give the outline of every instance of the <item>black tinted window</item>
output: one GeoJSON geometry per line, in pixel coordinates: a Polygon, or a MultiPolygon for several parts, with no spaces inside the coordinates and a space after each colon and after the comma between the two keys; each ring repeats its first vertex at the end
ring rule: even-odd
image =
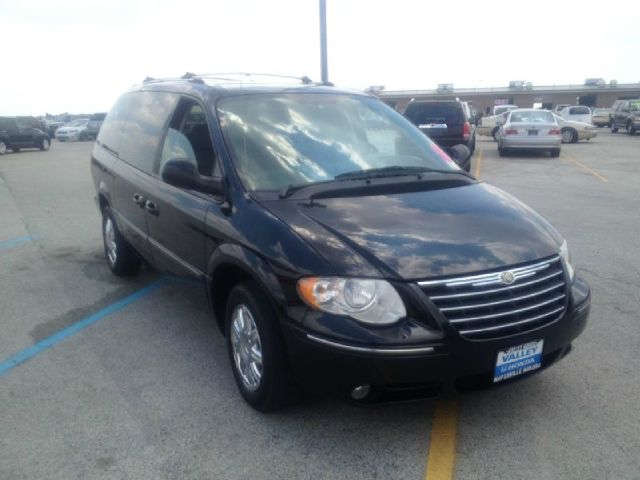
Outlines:
{"type": "Polygon", "coordinates": [[[416,125],[436,123],[449,125],[460,124],[464,123],[464,114],[461,105],[456,103],[423,103],[419,104],[410,104],[404,115],[416,125]]]}
{"type": "MultiPolygon", "coordinates": [[[[121,159],[143,171],[152,172],[155,158],[159,148],[163,129],[176,106],[179,98],[176,94],[161,92],[136,92],[129,94],[128,114],[123,126],[122,140],[118,151],[121,159]]],[[[109,119],[108,116],[100,132],[102,132],[109,119]]]]}
{"type": "Polygon", "coordinates": [[[106,117],[99,134],[97,140],[99,143],[113,151],[117,152],[120,146],[121,136],[128,111],[128,105],[131,94],[124,94],[118,99],[109,112],[106,117]]]}
{"type": "Polygon", "coordinates": [[[571,115],[582,114],[588,114],[590,113],[590,109],[587,107],[572,107],[569,112],[571,115]]]}
{"type": "Polygon", "coordinates": [[[15,124],[13,120],[12,119],[4,118],[0,118],[0,130],[5,130],[9,131],[11,130],[15,130],[15,124]]]}

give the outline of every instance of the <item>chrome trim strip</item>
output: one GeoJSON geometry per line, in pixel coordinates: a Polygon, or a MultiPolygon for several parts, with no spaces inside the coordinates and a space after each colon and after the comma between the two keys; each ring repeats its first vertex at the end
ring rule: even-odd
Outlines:
{"type": "Polygon", "coordinates": [[[535,309],[554,302],[562,299],[566,297],[564,293],[560,295],[553,298],[537,304],[530,306],[512,310],[507,312],[495,313],[492,314],[474,317],[469,317],[459,318],[448,320],[452,323],[462,323],[472,321],[482,320],[495,318],[510,315],[535,309]]]}
{"type": "Polygon", "coordinates": [[[529,265],[512,269],[507,268],[496,272],[478,275],[459,277],[428,281],[421,281],[417,282],[419,286],[431,286],[444,285],[449,286],[472,285],[479,285],[494,282],[500,282],[499,278],[502,273],[510,271],[518,278],[523,278],[524,275],[529,276],[529,275],[546,268],[560,259],[558,255],[554,257],[544,261],[529,265]]]}
{"type": "Polygon", "coordinates": [[[493,331],[518,325],[535,321],[560,312],[564,310],[564,306],[550,312],[540,315],[532,317],[515,322],[488,327],[480,329],[466,330],[461,330],[458,332],[462,335],[473,333],[479,333],[489,331],[493,331]]]}
{"type": "Polygon", "coordinates": [[[559,288],[565,286],[565,282],[560,282],[552,286],[536,292],[525,295],[510,298],[482,304],[474,304],[470,305],[440,308],[441,312],[445,312],[461,310],[465,310],[477,308],[489,307],[494,305],[498,305],[506,303],[515,302],[529,298],[535,297],[559,288]]]}
{"type": "Polygon", "coordinates": [[[563,274],[563,271],[560,270],[544,277],[537,278],[534,280],[528,282],[506,286],[496,289],[468,292],[446,295],[431,296],[429,297],[432,301],[446,299],[459,298],[473,296],[477,296],[485,294],[501,292],[508,290],[515,289],[535,284],[552,278],[559,275],[563,274]]]}
{"type": "Polygon", "coordinates": [[[410,355],[424,353],[433,353],[435,349],[432,347],[422,347],[400,348],[374,348],[354,346],[341,343],[321,338],[311,334],[306,334],[307,338],[314,341],[325,345],[344,350],[362,353],[369,353],[387,355],[410,355]]]}
{"type": "Polygon", "coordinates": [[[153,246],[159,250],[164,254],[197,276],[204,276],[204,273],[181,258],[164,246],[150,236],[148,236],[148,240],[153,246]]]}

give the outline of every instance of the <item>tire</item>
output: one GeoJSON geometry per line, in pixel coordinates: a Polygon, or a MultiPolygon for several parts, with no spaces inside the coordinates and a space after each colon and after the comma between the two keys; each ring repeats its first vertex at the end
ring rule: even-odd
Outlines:
{"type": "Polygon", "coordinates": [[[227,303],[225,315],[225,329],[228,353],[234,377],[241,394],[247,403],[257,410],[264,412],[280,409],[291,403],[295,391],[286,360],[284,344],[278,325],[278,320],[264,293],[254,281],[247,281],[237,285],[231,290],[227,303]]]}
{"type": "Polygon", "coordinates": [[[497,135],[499,131],[499,127],[495,127],[492,131],[492,136],[494,140],[494,141],[498,141],[497,135]]]}
{"type": "Polygon", "coordinates": [[[39,147],[41,151],[48,151],[50,147],[50,140],[46,138],[42,138],[44,139],[41,139],[39,147]]]}
{"type": "Polygon", "coordinates": [[[612,122],[610,128],[611,133],[616,133],[618,132],[618,128],[615,123],[616,122],[612,122]]]}
{"type": "Polygon", "coordinates": [[[551,157],[556,158],[558,158],[560,156],[561,150],[559,149],[553,149],[550,151],[551,157]]]}
{"type": "Polygon", "coordinates": [[[108,206],[103,209],[103,219],[102,224],[103,242],[106,260],[111,271],[118,276],[130,276],[135,274],[139,271],[141,264],[141,260],[135,251],[124,238],[119,231],[110,208],[108,206]]]}
{"type": "Polygon", "coordinates": [[[4,140],[0,140],[0,155],[3,155],[7,153],[8,147],[5,141],[4,140]]]}
{"type": "Polygon", "coordinates": [[[561,130],[562,136],[562,143],[576,143],[578,140],[578,135],[576,131],[574,129],[570,128],[565,128],[561,130]]]}
{"type": "Polygon", "coordinates": [[[632,122],[629,121],[626,126],[626,130],[629,135],[633,135],[636,133],[636,129],[633,125],[632,122]]]}
{"type": "Polygon", "coordinates": [[[500,157],[505,157],[507,153],[506,149],[499,145],[498,148],[498,152],[500,157]]]}

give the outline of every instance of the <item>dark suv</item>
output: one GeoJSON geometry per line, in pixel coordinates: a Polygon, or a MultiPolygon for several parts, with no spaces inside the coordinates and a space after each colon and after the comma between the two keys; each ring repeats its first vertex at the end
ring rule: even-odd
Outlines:
{"type": "MultiPolygon", "coordinates": [[[[459,144],[465,144],[473,155],[475,148],[475,126],[471,124],[471,120],[468,116],[467,111],[462,101],[416,101],[409,103],[403,114],[427,136],[446,149],[459,144]]],[[[469,163],[464,166],[466,170],[470,171],[470,158],[469,163]]]]}
{"type": "Polygon", "coordinates": [[[44,151],[49,149],[50,145],[50,138],[47,133],[31,125],[23,120],[17,119],[14,117],[0,117],[0,155],[5,154],[9,149],[17,153],[23,148],[37,148],[44,151]]]}
{"type": "Polygon", "coordinates": [[[616,107],[612,110],[611,115],[612,119],[610,128],[612,133],[616,133],[620,128],[625,129],[628,134],[633,135],[640,129],[640,99],[633,99],[620,101],[616,107]]]}
{"type": "Polygon", "coordinates": [[[566,241],[547,221],[510,195],[465,173],[445,153],[402,116],[377,99],[362,93],[307,83],[279,86],[211,82],[207,77],[192,76],[185,80],[149,81],[121,96],[105,119],[92,154],[91,165],[103,227],[104,248],[108,265],[117,276],[136,273],[143,259],[163,271],[205,283],[216,321],[226,338],[232,369],[242,396],[256,409],[267,410],[285,405],[297,386],[309,391],[336,391],[360,401],[503,383],[540,370],[563,358],[586,325],[590,304],[589,287],[572,269],[566,241]]]}

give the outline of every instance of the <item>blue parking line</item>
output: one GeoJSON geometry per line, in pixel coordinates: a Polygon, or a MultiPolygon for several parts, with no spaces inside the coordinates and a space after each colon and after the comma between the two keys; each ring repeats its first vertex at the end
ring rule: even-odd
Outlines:
{"type": "Polygon", "coordinates": [[[110,305],[66,328],[54,334],[19,352],[1,363],[0,364],[0,377],[7,373],[8,371],[34,357],[43,351],[51,347],[111,314],[116,312],[124,308],[130,304],[157,290],[169,282],[169,278],[163,277],[138,291],[110,305]]]}
{"type": "Polygon", "coordinates": [[[2,250],[10,248],[21,244],[30,241],[34,240],[34,236],[23,236],[15,238],[7,240],[1,241],[0,242],[0,250],[2,250]]]}

